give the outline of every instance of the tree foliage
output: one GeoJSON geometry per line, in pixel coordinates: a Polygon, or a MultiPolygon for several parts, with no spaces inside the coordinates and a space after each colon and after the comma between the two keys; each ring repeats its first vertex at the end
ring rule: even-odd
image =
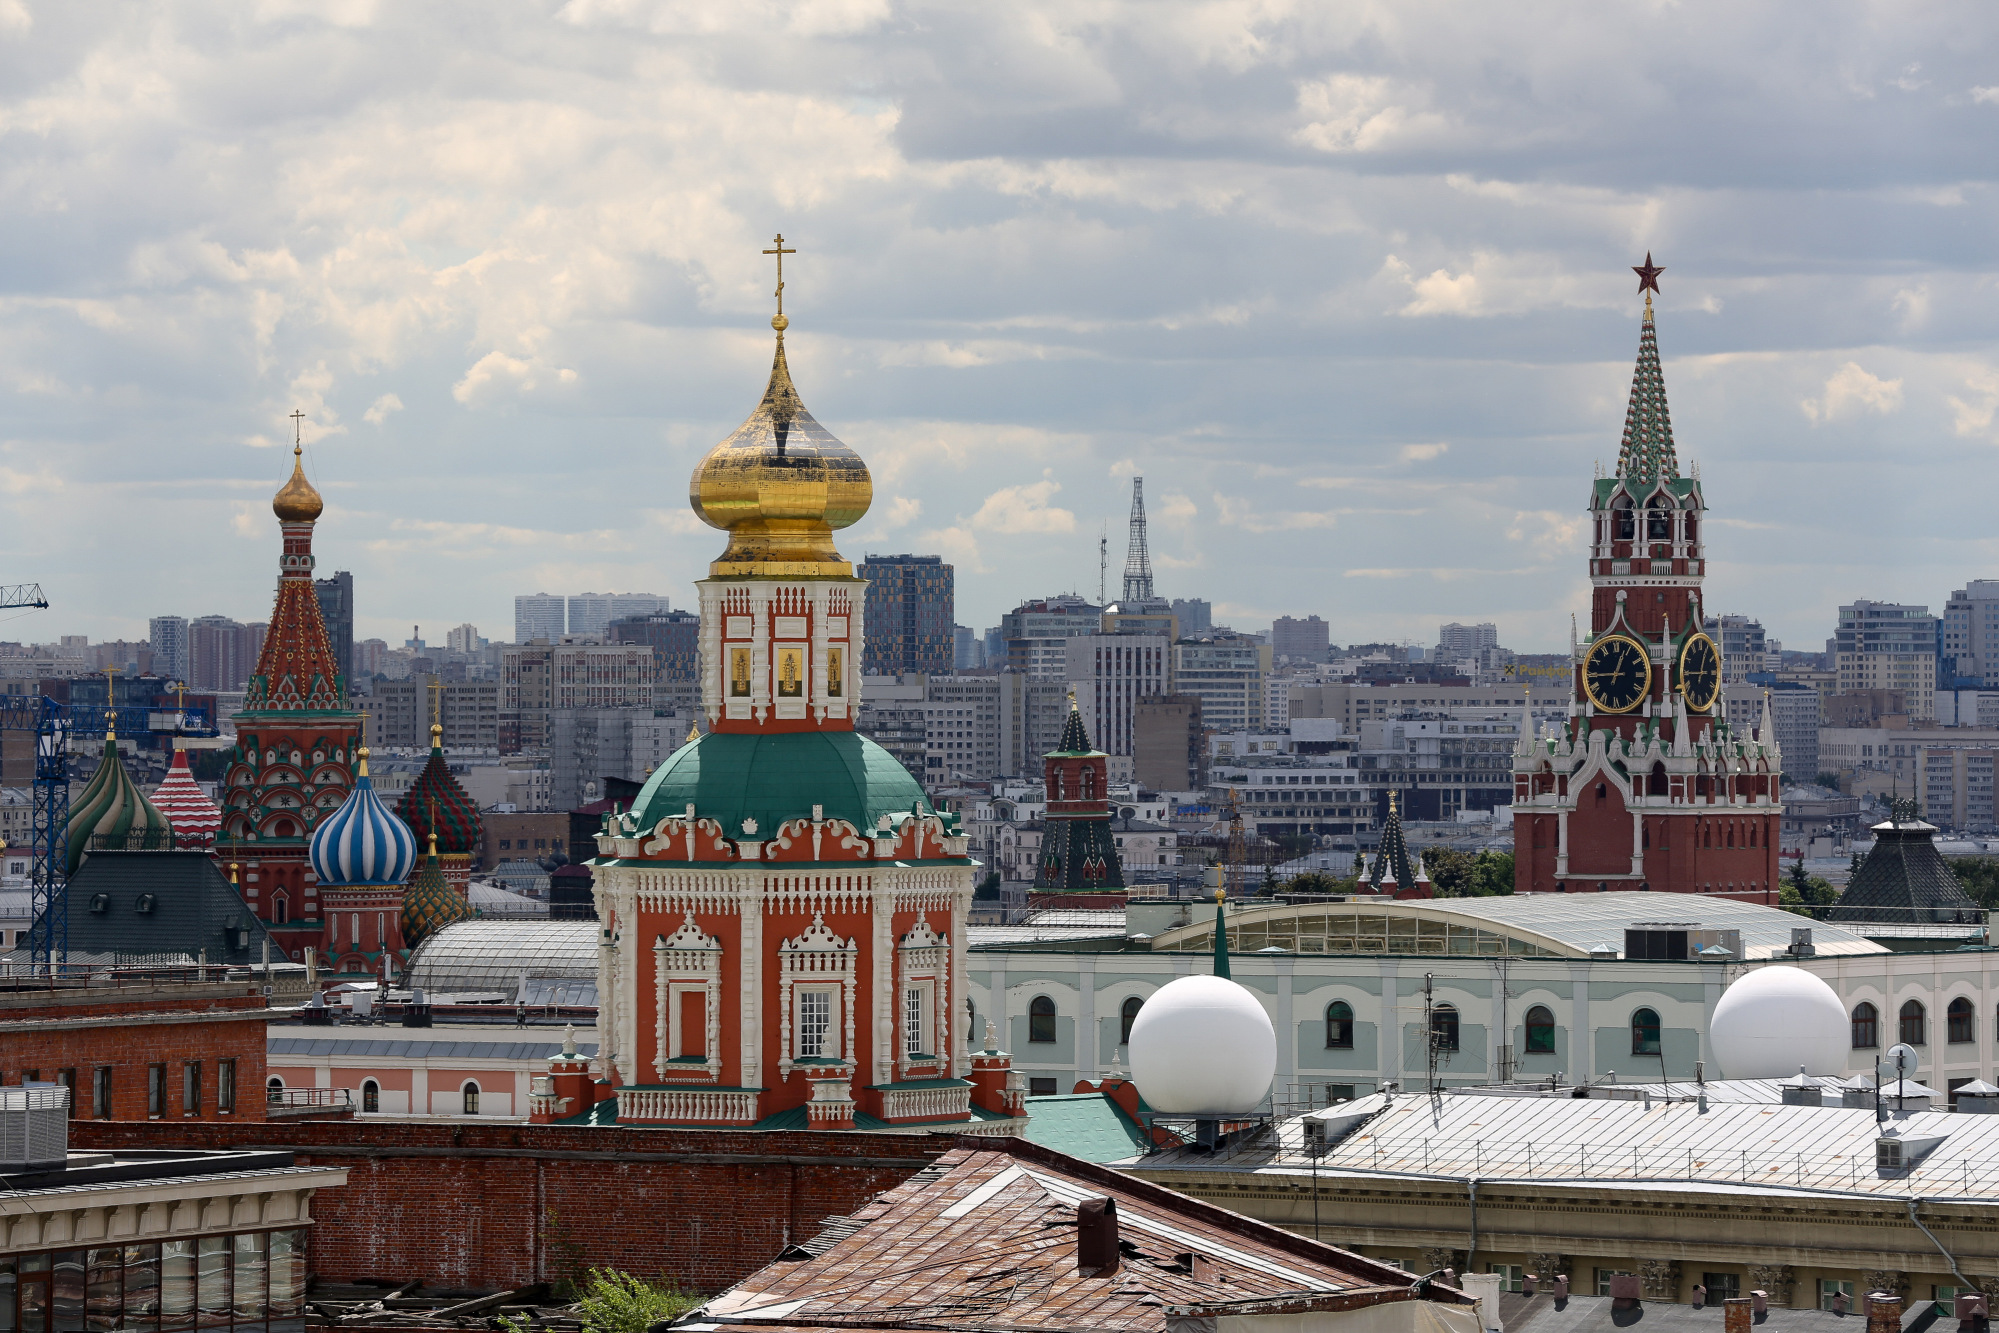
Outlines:
{"type": "Polygon", "coordinates": [[[1801,858],[1794,862],[1779,887],[1781,907],[1809,916],[1808,908],[1828,906],[1837,901],[1840,892],[1823,877],[1807,875],[1801,858]]]}
{"type": "Polygon", "coordinates": [[[1510,853],[1483,850],[1476,854],[1450,848],[1431,848],[1422,855],[1436,897],[1510,896],[1514,885],[1514,856],[1510,853]]]}
{"type": "Polygon", "coordinates": [[[1947,862],[1966,894],[1984,908],[1999,908],[1999,859],[1983,857],[1952,858],[1947,862]]]}
{"type": "MultiPolygon", "coordinates": [[[[657,1324],[678,1318],[701,1303],[700,1298],[670,1283],[653,1284],[618,1270],[592,1267],[578,1294],[576,1313],[585,1333],[642,1333],[657,1324]]],[[[527,1333],[528,1322],[503,1316],[497,1321],[509,1333],[527,1333]]]]}

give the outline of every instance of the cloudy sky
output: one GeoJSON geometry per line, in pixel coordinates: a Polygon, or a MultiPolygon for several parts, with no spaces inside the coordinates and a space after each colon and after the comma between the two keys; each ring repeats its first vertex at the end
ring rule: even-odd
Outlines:
{"type": "Polygon", "coordinates": [[[279,546],[268,498],[289,469],[290,412],[306,413],[307,467],[330,504],[317,536],[321,568],[355,572],[361,635],[439,639],[462,620],[509,639],[516,592],[657,591],[683,603],[722,541],[687,510],[689,471],[757,402],[769,364],[770,235],[786,234],[790,360],[807,406],[874,468],[876,503],[842,550],[942,553],[957,566],[959,622],[983,628],[1022,597],[1096,588],[1098,535],[1109,524],[1115,589],[1132,475],[1145,476],[1159,590],[1209,599],[1239,627],[1317,612],[1340,641],[1433,637],[1440,620],[1496,619],[1510,647],[1554,649],[1584,601],[1580,514],[1595,461],[1614,459],[1641,310],[1630,269],[1649,249],[1666,268],[1658,329],[1682,462],[1699,462],[1712,509],[1710,606],[1756,614],[1792,647],[1819,647],[1842,600],[1941,601],[1967,578],[1997,576],[1999,12],[1984,4],[1451,4],[1015,0],[1002,6],[867,0],[234,0],[0,0],[0,582],[41,581],[56,607],[0,625],[0,639],[140,636],[151,614],[266,616],[279,546]]]}

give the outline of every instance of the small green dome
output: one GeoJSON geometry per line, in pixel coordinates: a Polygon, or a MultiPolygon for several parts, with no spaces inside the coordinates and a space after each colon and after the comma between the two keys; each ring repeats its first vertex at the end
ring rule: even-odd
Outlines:
{"type": "Polygon", "coordinates": [[[883,814],[898,819],[916,809],[933,812],[920,784],[890,753],[871,740],[854,732],[733,733],[713,732],[683,746],[651,775],[633,806],[640,828],[651,830],[663,818],[683,816],[691,803],[698,817],[717,820],[728,838],[743,837],[742,821],[755,819],[758,839],[772,837],[782,821],[811,818],[814,805],[822,806],[825,819],[844,819],[862,831],[872,829],[883,814]]]}

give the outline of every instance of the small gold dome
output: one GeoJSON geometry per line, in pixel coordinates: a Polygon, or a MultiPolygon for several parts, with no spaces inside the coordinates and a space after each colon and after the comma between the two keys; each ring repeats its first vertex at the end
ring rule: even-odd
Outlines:
{"type": "Polygon", "coordinates": [[[295,461],[293,475],[273,499],[273,510],[281,522],[315,522],[322,513],[324,506],[321,496],[305,477],[302,470],[302,450],[295,445],[295,461]]]}
{"type": "Polygon", "coordinates": [[[872,500],[871,476],[860,456],[822,427],[803,406],[789,375],[780,325],[771,376],[762,401],[745,423],[712,450],[695,469],[690,486],[690,505],[704,521],[731,534],[727,551],[710,566],[714,576],[760,574],[783,577],[852,576],[852,567],[834,547],[833,531],[850,526],[866,514],[872,500]]]}

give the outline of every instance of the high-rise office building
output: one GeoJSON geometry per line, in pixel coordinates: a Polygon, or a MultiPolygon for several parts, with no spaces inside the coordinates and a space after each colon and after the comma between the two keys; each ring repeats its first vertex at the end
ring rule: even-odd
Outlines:
{"type": "Polygon", "coordinates": [[[1316,615],[1305,618],[1278,617],[1273,624],[1271,642],[1273,656],[1278,659],[1289,659],[1295,662],[1324,662],[1329,655],[1329,625],[1316,615]]]}
{"type": "Polygon", "coordinates": [[[954,567],[935,556],[905,554],[886,556],[868,555],[855,572],[868,582],[865,609],[864,675],[949,674],[954,668],[954,567]]]}
{"type": "Polygon", "coordinates": [[[353,640],[354,605],[353,596],[353,575],[347,571],[336,571],[331,578],[314,580],[314,591],[331,649],[341,676],[349,680],[354,679],[353,640]]]}
{"type": "Polygon", "coordinates": [[[1172,643],[1163,635],[1125,634],[1091,634],[1066,639],[1066,678],[1075,692],[1082,721],[1097,747],[1109,755],[1132,756],[1134,742],[1133,723],[1135,706],[1142,699],[1167,692],[1172,643]]]}
{"type": "Polygon", "coordinates": [[[1939,621],[1926,607],[1859,600],[1839,609],[1838,629],[1826,645],[1838,691],[1886,689],[1903,691],[1908,715],[1925,720],[1934,717],[1934,697],[1938,671],[1939,621]]]}
{"type": "Polygon", "coordinates": [[[515,597],[515,643],[527,644],[537,639],[558,640],[566,633],[565,598],[538,592],[538,594],[515,597]]]}
{"type": "Polygon", "coordinates": [[[1065,681],[1067,670],[1066,640],[1077,635],[1099,633],[1103,609],[1073,595],[1062,595],[1022,604],[1002,617],[1001,633],[1005,648],[1005,665],[1036,680],[1065,681]]]}
{"type": "Polygon", "coordinates": [[[1258,731],[1264,727],[1265,683],[1272,665],[1271,646],[1246,636],[1226,635],[1199,641],[1183,641],[1174,645],[1173,683],[1175,692],[1199,699],[1204,727],[1219,732],[1258,731]]]}
{"type": "Polygon", "coordinates": [[[605,631],[606,642],[645,644],[655,649],[657,676],[659,681],[689,683],[698,681],[700,616],[683,610],[617,619],[610,622],[605,631]]]}
{"type": "Polygon", "coordinates": [[[1953,592],[1943,611],[1939,649],[1939,683],[1946,687],[1970,687],[1999,688],[1999,579],[1971,580],[1965,587],[1953,592]]]}
{"type": "Polygon", "coordinates": [[[1180,636],[1191,638],[1209,632],[1213,627],[1211,603],[1204,599],[1172,599],[1171,607],[1178,621],[1180,636]]]}
{"type": "Polygon", "coordinates": [[[1483,650],[1499,646],[1496,623],[1484,622],[1469,625],[1453,622],[1439,626],[1438,647],[1445,656],[1475,655],[1483,650]]]}
{"type": "Polygon", "coordinates": [[[149,623],[149,640],[152,646],[154,671],[161,676],[191,684],[192,666],[190,652],[189,621],[184,617],[168,615],[153,617],[149,623]]]}
{"type": "Polygon", "coordinates": [[[982,640],[975,630],[965,626],[957,625],[953,627],[953,666],[956,671],[976,670],[985,664],[982,640]]]}
{"type": "Polygon", "coordinates": [[[539,646],[519,646],[507,649],[502,656],[500,747],[504,754],[549,745],[548,720],[551,712],[570,709],[651,709],[654,704],[655,654],[636,644],[600,644],[569,639],[539,646]]]}
{"type": "Polygon", "coordinates": [[[668,598],[649,593],[607,594],[586,593],[566,598],[567,634],[571,636],[602,636],[611,622],[615,620],[664,613],[668,608],[668,598]]]}
{"type": "Polygon", "coordinates": [[[1742,615],[1707,616],[1704,621],[1704,630],[1715,643],[1721,657],[1722,679],[1725,684],[1745,681],[1750,673],[1766,670],[1767,646],[1764,628],[1758,620],[1742,615]]]}
{"type": "Polygon", "coordinates": [[[231,691],[244,688],[256,668],[267,629],[264,623],[243,624],[225,616],[205,616],[194,619],[189,626],[190,662],[190,683],[197,689],[231,691]]]}

